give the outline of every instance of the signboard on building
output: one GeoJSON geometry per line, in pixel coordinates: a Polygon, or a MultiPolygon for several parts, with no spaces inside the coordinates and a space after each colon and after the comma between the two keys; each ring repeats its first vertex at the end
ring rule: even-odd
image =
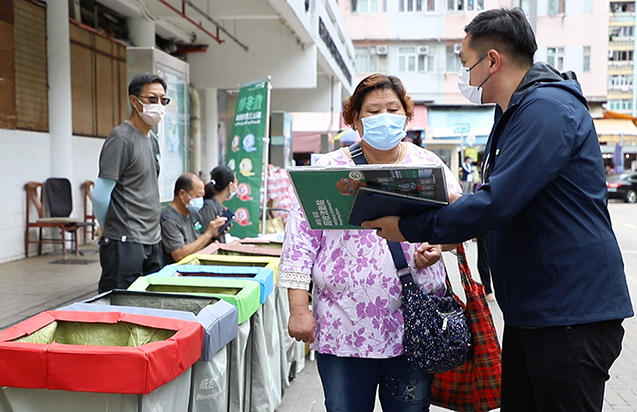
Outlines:
{"type": "Polygon", "coordinates": [[[470,131],[470,127],[469,123],[456,123],[453,125],[453,129],[454,133],[463,134],[465,134],[469,132],[470,131]]]}

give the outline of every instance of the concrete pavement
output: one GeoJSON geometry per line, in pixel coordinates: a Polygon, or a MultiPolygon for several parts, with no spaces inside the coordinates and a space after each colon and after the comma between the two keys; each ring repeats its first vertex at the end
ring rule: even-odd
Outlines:
{"type": "MultiPolygon", "coordinates": [[[[97,284],[100,274],[99,257],[91,246],[81,247],[84,256],[69,255],[67,260],[81,262],[73,264],[58,264],[50,262],[61,260],[61,254],[52,254],[0,264],[0,331],[44,310],[52,309],[93,296],[97,293],[97,284]]],[[[637,411],[637,319],[632,318],[623,322],[626,332],[622,353],[611,369],[611,377],[606,388],[604,411],[637,411]]],[[[616,233],[621,245],[626,267],[626,273],[634,304],[637,304],[637,206],[612,202],[609,208],[616,233]]],[[[305,369],[297,375],[285,392],[282,403],[275,412],[310,412],[325,411],[322,389],[314,361],[307,360],[305,369]]],[[[447,263],[455,290],[462,296],[454,255],[445,253],[444,257],[447,263]]],[[[496,304],[491,304],[497,331],[501,333],[503,326],[502,316],[496,304]]],[[[474,277],[478,277],[475,265],[475,244],[471,243],[468,249],[468,256],[474,277]]],[[[441,408],[432,407],[433,412],[445,411],[441,408]]],[[[378,405],[374,411],[382,411],[378,405]]]]}

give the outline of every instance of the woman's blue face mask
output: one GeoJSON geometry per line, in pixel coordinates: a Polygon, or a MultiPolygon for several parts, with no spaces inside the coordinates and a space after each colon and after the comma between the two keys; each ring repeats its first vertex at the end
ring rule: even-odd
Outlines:
{"type": "Polygon", "coordinates": [[[385,113],[381,113],[376,115],[366,117],[361,119],[364,131],[362,139],[371,146],[378,150],[389,150],[398,145],[401,140],[405,137],[406,133],[404,129],[406,122],[406,116],[401,114],[385,113]]]}

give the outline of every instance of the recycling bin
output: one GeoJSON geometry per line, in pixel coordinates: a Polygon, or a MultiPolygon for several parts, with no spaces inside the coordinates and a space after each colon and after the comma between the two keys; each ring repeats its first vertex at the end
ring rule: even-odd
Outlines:
{"type": "Polygon", "coordinates": [[[201,254],[210,254],[234,256],[259,256],[280,257],[281,251],[282,249],[280,244],[277,246],[265,246],[261,244],[245,244],[238,242],[226,243],[217,243],[219,242],[212,243],[196,253],[201,254]]]}
{"type": "Polygon", "coordinates": [[[264,256],[223,256],[225,255],[195,253],[187,256],[174,264],[175,265],[209,265],[232,266],[257,267],[263,267],[272,268],[274,272],[274,284],[277,284],[277,271],[280,260],[278,257],[264,256]]]}
{"type": "Polygon", "coordinates": [[[147,276],[151,277],[194,276],[220,278],[240,278],[252,280],[259,283],[260,287],[260,303],[263,304],[267,298],[271,295],[274,289],[274,270],[270,267],[252,267],[230,266],[202,265],[167,265],[158,272],[147,276]]]}
{"type": "Polygon", "coordinates": [[[189,402],[188,395],[192,373],[192,366],[201,356],[203,329],[199,322],[117,312],[45,311],[1,332],[0,335],[0,409],[14,412],[79,410],[86,411],[110,410],[132,412],[150,412],[158,409],[187,412],[189,402]]]}
{"type": "Polygon", "coordinates": [[[201,296],[210,296],[222,299],[236,307],[238,311],[238,324],[245,322],[260,308],[260,284],[251,280],[239,279],[231,279],[185,276],[161,277],[141,276],[126,290],[133,291],[138,291],[185,294],[189,294],[201,296]]]}
{"type": "Polygon", "coordinates": [[[215,354],[235,338],[237,334],[238,314],[236,307],[220,298],[186,295],[118,290],[112,290],[82,301],[57,309],[64,310],[101,312],[106,311],[114,311],[187,320],[201,323],[204,330],[204,334],[200,361],[210,361],[215,354]]]}
{"type": "Polygon", "coordinates": [[[228,411],[229,391],[229,371],[228,344],[237,337],[238,324],[236,307],[220,298],[186,295],[118,290],[113,290],[88,299],[83,302],[69,305],[58,310],[82,310],[93,311],[118,310],[130,313],[141,313],[153,316],[162,316],[197,321],[201,323],[205,332],[201,358],[193,365],[190,385],[188,410],[192,412],[228,411]]]}

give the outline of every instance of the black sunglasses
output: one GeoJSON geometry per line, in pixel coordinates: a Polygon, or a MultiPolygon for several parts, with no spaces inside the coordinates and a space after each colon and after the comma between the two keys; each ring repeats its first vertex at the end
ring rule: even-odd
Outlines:
{"type": "Polygon", "coordinates": [[[137,95],[135,96],[147,99],[150,104],[157,104],[157,103],[161,102],[161,104],[165,106],[169,104],[171,100],[170,98],[164,97],[160,99],[156,96],[149,96],[137,95]]]}

